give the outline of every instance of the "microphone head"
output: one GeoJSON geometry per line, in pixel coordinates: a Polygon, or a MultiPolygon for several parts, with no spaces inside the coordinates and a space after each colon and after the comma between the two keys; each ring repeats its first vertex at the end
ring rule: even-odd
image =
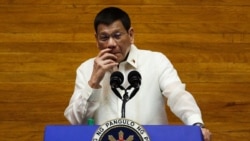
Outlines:
{"type": "Polygon", "coordinates": [[[141,76],[139,72],[135,71],[131,71],[128,75],[128,81],[131,85],[132,86],[135,88],[139,88],[139,87],[141,83],[141,76]]]}
{"type": "Polygon", "coordinates": [[[112,73],[110,78],[110,82],[111,88],[116,88],[120,86],[123,82],[124,81],[124,77],[122,73],[118,71],[116,71],[112,73]]]}

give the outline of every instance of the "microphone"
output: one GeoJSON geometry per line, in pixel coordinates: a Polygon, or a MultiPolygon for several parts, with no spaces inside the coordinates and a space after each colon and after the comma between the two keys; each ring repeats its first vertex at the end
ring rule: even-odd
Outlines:
{"type": "Polygon", "coordinates": [[[138,91],[141,84],[141,76],[139,72],[135,71],[131,71],[128,75],[128,80],[130,84],[131,85],[127,88],[130,89],[132,87],[134,87],[134,89],[131,94],[129,98],[130,99],[132,99],[138,91]]]}
{"type": "Polygon", "coordinates": [[[126,104],[130,99],[134,97],[137,92],[138,91],[141,84],[141,75],[136,71],[131,71],[128,75],[128,81],[130,84],[131,85],[127,88],[126,89],[122,86],[120,85],[123,83],[124,79],[124,77],[122,73],[118,71],[116,71],[112,73],[110,77],[110,83],[112,91],[114,92],[116,96],[120,98],[122,101],[122,118],[125,118],[125,108],[126,104]],[[120,90],[125,90],[125,93],[123,94],[123,98],[117,89],[118,88],[122,89],[120,90]],[[129,97],[128,94],[127,90],[131,89],[133,87],[134,89],[129,97]]]}
{"type": "Polygon", "coordinates": [[[122,73],[118,71],[116,71],[112,73],[110,77],[110,83],[112,91],[114,92],[116,96],[120,98],[122,101],[122,97],[121,95],[117,89],[118,88],[122,89],[123,90],[125,89],[120,85],[123,83],[124,79],[124,77],[122,73]]]}
{"type": "Polygon", "coordinates": [[[120,87],[124,80],[124,77],[122,73],[118,71],[116,71],[112,73],[110,78],[110,82],[111,88],[116,88],[120,87]]]}
{"type": "Polygon", "coordinates": [[[141,74],[140,76],[139,72],[135,71],[131,71],[128,75],[128,81],[131,85],[133,87],[136,89],[138,89],[140,87],[141,83],[141,74]]]}

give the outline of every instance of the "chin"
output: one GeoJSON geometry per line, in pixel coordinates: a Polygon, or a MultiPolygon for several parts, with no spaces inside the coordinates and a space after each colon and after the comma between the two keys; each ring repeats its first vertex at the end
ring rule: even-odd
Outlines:
{"type": "Polygon", "coordinates": [[[123,61],[124,61],[124,57],[122,55],[118,54],[116,54],[117,58],[117,62],[119,63],[123,61]]]}

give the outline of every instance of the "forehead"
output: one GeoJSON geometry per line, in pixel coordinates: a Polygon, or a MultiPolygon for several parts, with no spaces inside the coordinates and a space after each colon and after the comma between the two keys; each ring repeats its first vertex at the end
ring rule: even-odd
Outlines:
{"type": "Polygon", "coordinates": [[[110,34],[114,32],[122,31],[126,31],[121,21],[119,20],[117,21],[116,21],[112,23],[109,25],[103,24],[99,24],[97,28],[97,34],[100,34],[105,33],[110,34]]]}

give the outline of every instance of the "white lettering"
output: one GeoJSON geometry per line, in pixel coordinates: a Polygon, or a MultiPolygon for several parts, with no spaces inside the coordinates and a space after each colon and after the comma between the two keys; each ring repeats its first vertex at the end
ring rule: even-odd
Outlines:
{"type": "Polygon", "coordinates": [[[140,134],[144,134],[144,131],[142,127],[140,126],[138,126],[137,129],[138,130],[140,134]]]}
{"type": "Polygon", "coordinates": [[[96,134],[100,136],[103,132],[105,130],[101,127],[97,130],[96,134]]]}

